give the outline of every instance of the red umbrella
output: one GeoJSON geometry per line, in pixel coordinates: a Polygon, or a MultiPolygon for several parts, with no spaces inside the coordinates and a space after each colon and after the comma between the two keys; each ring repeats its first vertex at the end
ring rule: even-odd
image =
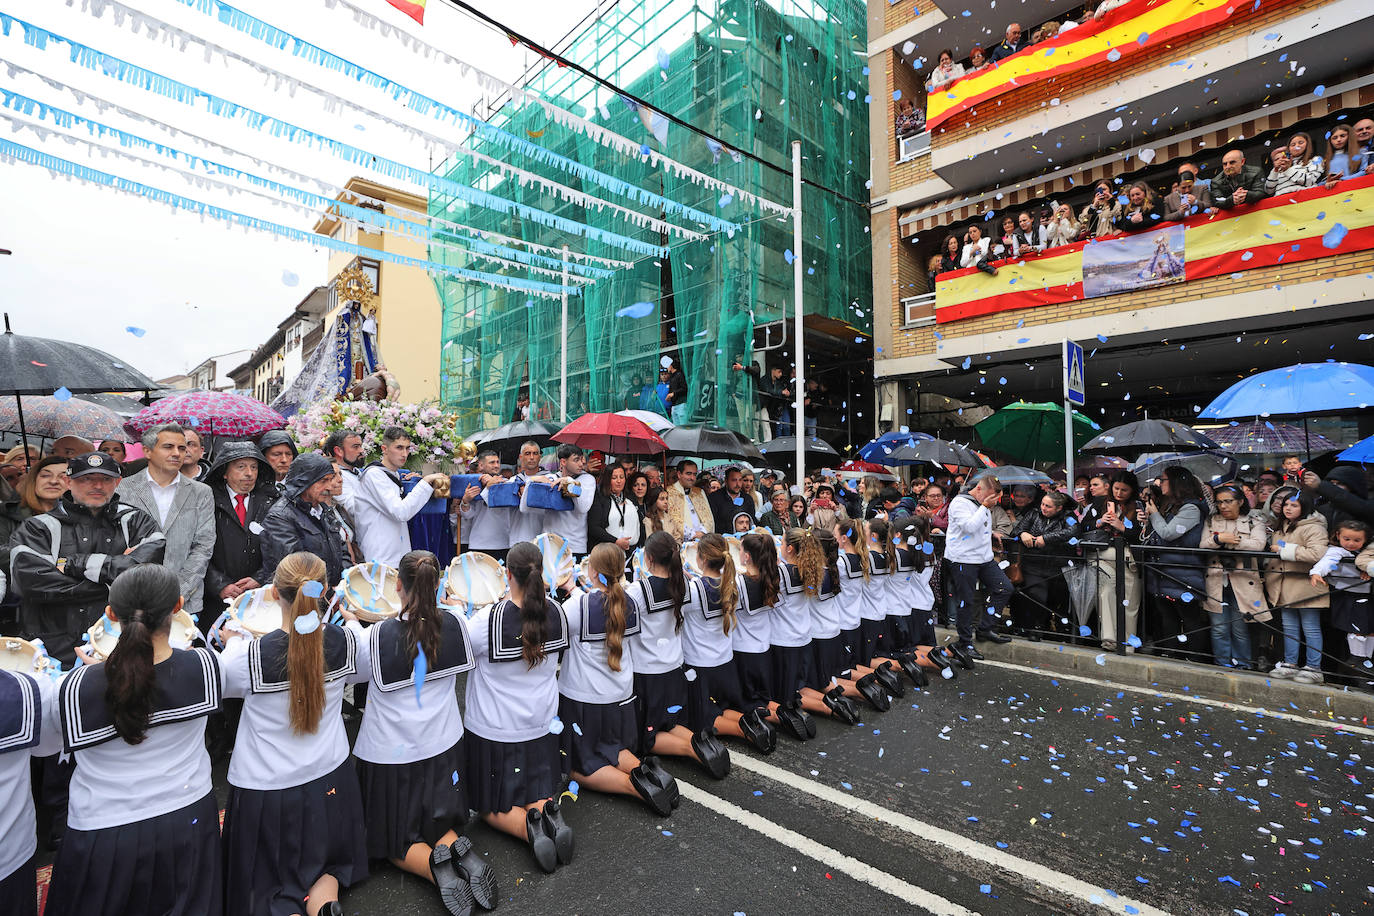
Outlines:
{"type": "Polygon", "coordinates": [[[640,420],[613,413],[588,413],[581,416],[566,426],[552,437],[554,441],[574,445],[582,449],[599,450],[617,455],[638,455],[657,454],[666,450],[667,446],[661,437],[640,420]]]}
{"type": "Polygon", "coordinates": [[[272,429],[284,428],[287,424],[284,417],[255,399],[226,392],[199,391],[159,399],[128,420],[125,427],[137,436],[157,424],[173,422],[192,427],[203,434],[236,438],[250,438],[272,429]]]}

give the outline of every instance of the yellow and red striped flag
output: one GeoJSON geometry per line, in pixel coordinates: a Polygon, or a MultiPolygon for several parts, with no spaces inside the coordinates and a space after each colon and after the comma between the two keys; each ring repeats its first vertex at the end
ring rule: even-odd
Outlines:
{"type": "Polygon", "coordinates": [[[387,0],[388,3],[412,18],[422,25],[425,8],[426,0],[387,0]]]}

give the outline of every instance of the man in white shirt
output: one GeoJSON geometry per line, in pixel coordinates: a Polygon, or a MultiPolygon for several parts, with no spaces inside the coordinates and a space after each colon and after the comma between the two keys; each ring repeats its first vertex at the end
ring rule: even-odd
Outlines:
{"type": "Polygon", "coordinates": [[[121,481],[119,491],[121,501],[146,511],[152,517],[167,540],[162,563],[177,574],[185,600],[185,611],[196,616],[202,611],[205,574],[215,545],[214,497],[209,487],[182,474],[181,467],[186,458],[187,449],[185,432],[179,424],[168,423],[152,427],[143,434],[142,441],[148,463],[144,470],[121,481]]]}
{"type": "Polygon", "coordinates": [[[409,457],[412,443],[406,431],[399,427],[389,427],[383,431],[381,461],[370,465],[363,472],[354,497],[355,511],[353,515],[365,560],[379,562],[394,568],[398,566],[401,557],[411,549],[408,522],[431,498],[434,485],[445,475],[431,474],[424,478],[406,495],[398,473],[409,457]]]}
{"type": "Polygon", "coordinates": [[[476,459],[476,469],[480,477],[480,487],[470,487],[462,494],[459,510],[467,540],[468,550],[486,553],[499,560],[504,561],[510,545],[511,520],[514,510],[508,507],[492,507],[486,503],[486,488],[493,484],[499,484],[507,482],[500,474],[500,458],[496,449],[480,449],[476,459]]]}
{"type": "Polygon", "coordinates": [[[578,563],[587,553],[587,517],[596,494],[595,479],[585,471],[586,460],[583,451],[575,446],[565,444],[560,446],[556,454],[559,462],[558,474],[554,476],[545,476],[542,480],[556,486],[565,482],[576,487],[569,492],[568,498],[574,503],[570,510],[545,510],[544,515],[544,531],[562,536],[567,547],[578,563]]]}
{"type": "Polygon", "coordinates": [[[1001,484],[994,475],[984,475],[971,489],[957,496],[949,503],[945,558],[950,567],[950,588],[957,615],[958,641],[971,657],[978,659],[983,657],[973,646],[974,638],[985,639],[998,643],[1010,642],[1010,637],[995,631],[993,627],[1000,619],[1015,590],[993,557],[993,534],[991,526],[991,509],[1001,498],[1001,484]],[[981,618],[977,614],[977,587],[980,582],[989,592],[990,606],[981,618]]]}
{"type": "Polygon", "coordinates": [[[544,510],[526,505],[527,489],[524,485],[541,474],[539,465],[542,449],[536,441],[530,440],[522,443],[517,462],[517,471],[512,481],[521,484],[521,503],[517,511],[510,512],[508,548],[520,542],[533,541],[544,529],[544,510]]]}

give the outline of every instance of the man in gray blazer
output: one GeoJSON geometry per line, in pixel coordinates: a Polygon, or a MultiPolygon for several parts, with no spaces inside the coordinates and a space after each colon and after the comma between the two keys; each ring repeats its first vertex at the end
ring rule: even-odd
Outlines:
{"type": "Polygon", "coordinates": [[[152,427],[143,434],[142,443],[149,462],[144,470],[122,480],[118,488],[121,502],[140,508],[151,516],[165,536],[166,545],[163,563],[177,574],[185,601],[184,609],[194,616],[202,611],[204,577],[215,545],[214,502],[211,488],[179,472],[187,451],[185,431],[178,423],[167,423],[152,427]]]}

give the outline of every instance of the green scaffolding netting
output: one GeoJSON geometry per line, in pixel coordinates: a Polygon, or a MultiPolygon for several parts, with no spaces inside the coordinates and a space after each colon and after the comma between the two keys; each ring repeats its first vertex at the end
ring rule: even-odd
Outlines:
{"type": "MultiPolygon", "coordinates": [[[[528,155],[470,136],[468,146],[502,162],[707,236],[695,239],[635,225],[608,208],[581,205],[461,153],[437,170],[454,181],[669,250],[667,257],[648,257],[434,193],[430,215],[489,232],[630,264],[601,279],[578,279],[580,260],[570,260],[579,294],[568,296],[566,337],[560,302],[449,280],[437,280],[443,310],[441,400],[474,430],[510,420],[521,389],[530,391],[532,417],[560,417],[560,361],[567,347],[567,420],[589,410],[662,409],[655,386],[662,357],[677,359],[689,384],[689,419],[758,434],[752,377],[732,365],[791,366],[790,345],[765,354],[758,329],[789,319],[793,300],[792,221],[617,151],[553,122],[538,105],[506,102],[490,122],[545,149],[739,226],[734,232],[718,232],[618,195],[528,155]]],[[[723,2],[658,0],[618,4],[574,39],[564,55],[661,110],[720,137],[728,145],[790,170],[791,140],[802,140],[805,178],[839,195],[808,187],[803,201],[804,310],[833,336],[853,341],[871,335],[871,257],[865,185],[869,168],[865,6],[857,0],[727,0],[723,2]]],[[[791,206],[791,176],[729,152],[684,128],[647,119],[622,97],[569,70],[549,65],[530,79],[525,87],[569,111],[653,148],[689,167],[780,204],[791,206]]],[[[494,267],[456,247],[431,246],[431,259],[457,266],[494,267]]],[[[541,266],[560,269],[559,256],[539,251],[541,266]]]]}

